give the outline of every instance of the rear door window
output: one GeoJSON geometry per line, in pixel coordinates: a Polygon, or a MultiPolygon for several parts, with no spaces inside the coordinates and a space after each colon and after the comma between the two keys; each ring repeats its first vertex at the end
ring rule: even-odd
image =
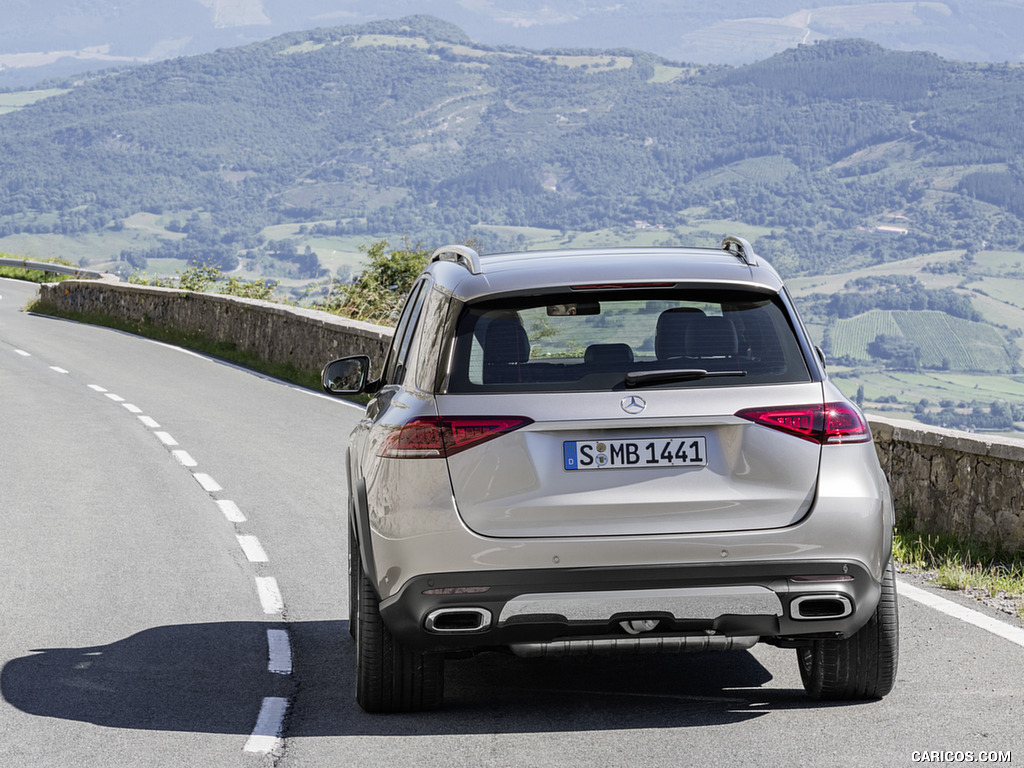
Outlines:
{"type": "Polygon", "coordinates": [[[392,385],[400,384],[404,381],[411,343],[417,324],[426,292],[425,281],[421,281],[413,287],[407,300],[396,328],[383,376],[385,384],[392,385]]]}

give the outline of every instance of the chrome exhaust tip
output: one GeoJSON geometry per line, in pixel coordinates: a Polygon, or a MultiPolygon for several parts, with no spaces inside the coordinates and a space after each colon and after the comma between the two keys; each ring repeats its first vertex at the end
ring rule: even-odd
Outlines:
{"type": "Polygon", "coordinates": [[[815,594],[799,596],[790,603],[790,614],[793,619],[802,620],[821,620],[845,618],[853,613],[853,606],[851,600],[844,594],[815,594]]]}
{"type": "Polygon", "coordinates": [[[424,624],[426,631],[441,634],[454,634],[480,632],[488,629],[492,621],[492,615],[490,611],[484,608],[474,607],[443,608],[432,611],[426,618],[424,624]]]}

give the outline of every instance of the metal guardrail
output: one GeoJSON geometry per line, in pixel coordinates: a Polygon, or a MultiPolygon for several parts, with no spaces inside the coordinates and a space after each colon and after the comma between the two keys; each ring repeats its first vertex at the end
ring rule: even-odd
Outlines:
{"type": "Polygon", "coordinates": [[[71,275],[78,277],[91,278],[100,278],[102,273],[66,265],[49,262],[40,262],[21,259],[9,258],[0,258],[0,266],[8,266],[71,275]]]}

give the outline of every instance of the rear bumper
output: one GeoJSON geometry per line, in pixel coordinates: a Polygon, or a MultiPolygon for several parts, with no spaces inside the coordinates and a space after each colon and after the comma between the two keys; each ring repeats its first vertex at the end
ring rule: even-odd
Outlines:
{"type": "MultiPolygon", "coordinates": [[[[494,573],[525,574],[525,585],[532,585],[529,574],[543,574],[540,584],[559,585],[569,574],[599,571],[629,573],[671,568],[685,574],[704,567],[713,578],[725,568],[746,568],[756,577],[758,569],[800,563],[858,563],[880,580],[890,557],[894,517],[890,493],[870,443],[832,446],[822,451],[820,477],[810,511],[790,526],[746,530],[651,532],[639,524],[631,535],[553,536],[483,536],[468,528],[458,512],[448,475],[437,462],[382,462],[373,483],[354,482],[355,524],[364,563],[379,596],[386,603],[400,592],[420,590],[406,582],[480,572],[485,585],[510,583],[494,573]]],[[[511,518],[519,513],[514,505],[504,513],[511,518]]],[[[561,590],[555,585],[543,592],[561,590]]]]}
{"type": "Polygon", "coordinates": [[[714,647],[747,647],[758,640],[798,641],[823,636],[851,636],[869,619],[879,600],[880,584],[867,568],[856,562],[802,560],[798,562],[766,562],[723,565],[626,567],[442,573],[415,577],[381,603],[381,615],[393,634],[405,645],[431,651],[449,652],[509,647],[530,656],[566,649],[576,640],[596,648],[643,646],[660,650],[677,646],[679,637],[692,637],[695,641],[683,644],[702,651],[714,647]],[[734,637],[736,644],[722,641],[734,637]]]}

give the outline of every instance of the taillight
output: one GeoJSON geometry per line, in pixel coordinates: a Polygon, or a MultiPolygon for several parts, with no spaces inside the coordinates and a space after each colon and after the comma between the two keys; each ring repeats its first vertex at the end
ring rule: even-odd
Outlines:
{"type": "Polygon", "coordinates": [[[441,458],[452,455],[529,424],[533,421],[524,417],[502,417],[460,416],[456,417],[423,417],[412,419],[386,436],[378,450],[378,456],[389,458],[441,458]]]}
{"type": "Polygon", "coordinates": [[[834,444],[867,442],[871,440],[871,434],[866,421],[855,407],[845,402],[835,402],[822,405],[818,404],[795,406],[752,408],[739,411],[735,415],[758,424],[822,444],[834,444]]]}

